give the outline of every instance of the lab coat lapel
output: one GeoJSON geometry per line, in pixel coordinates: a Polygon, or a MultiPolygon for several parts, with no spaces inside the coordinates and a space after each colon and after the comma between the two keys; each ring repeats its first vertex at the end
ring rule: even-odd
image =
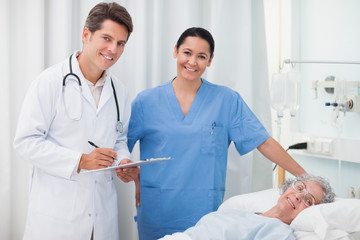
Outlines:
{"type": "Polygon", "coordinates": [[[77,52],[75,52],[72,58],[72,65],[73,71],[80,79],[82,87],[82,93],[83,97],[87,100],[88,103],[96,109],[96,106],[94,98],[91,93],[86,79],[85,78],[80,69],[79,63],[76,57],[73,57],[77,55],[77,52]]]}
{"type": "Polygon", "coordinates": [[[89,104],[95,108],[96,108],[95,100],[86,81],[83,77],[81,81],[82,83],[82,92],[83,96],[89,103],[89,104]]]}
{"type": "Polygon", "coordinates": [[[98,113],[101,109],[112,96],[113,94],[113,90],[111,86],[111,78],[109,77],[107,77],[105,81],[105,83],[102,90],[98,107],[97,111],[98,113]]]}

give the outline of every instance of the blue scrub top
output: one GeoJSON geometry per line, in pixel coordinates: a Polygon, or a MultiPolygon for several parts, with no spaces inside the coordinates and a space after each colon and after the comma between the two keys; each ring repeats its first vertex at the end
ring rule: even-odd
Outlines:
{"type": "Polygon", "coordinates": [[[172,157],[172,160],[141,167],[140,180],[141,204],[137,212],[137,220],[140,239],[156,239],[175,232],[181,232],[194,225],[203,216],[210,212],[215,211],[222,202],[224,194],[227,163],[228,146],[233,141],[238,151],[242,156],[260,145],[269,137],[268,133],[237,92],[226,87],[213,84],[202,79],[202,83],[185,118],[177,100],[171,81],[157,87],[140,92],[132,104],[132,111],[128,134],[128,145],[131,152],[137,140],[140,140],[140,159],[163,157],[172,157]]]}

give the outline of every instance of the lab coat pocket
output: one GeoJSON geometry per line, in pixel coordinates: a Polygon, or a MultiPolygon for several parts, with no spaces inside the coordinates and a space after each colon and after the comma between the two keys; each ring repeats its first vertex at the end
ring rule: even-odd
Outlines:
{"type": "MultiPolygon", "coordinates": [[[[101,220],[104,225],[109,226],[117,226],[118,219],[117,216],[117,196],[116,192],[115,183],[113,179],[108,177],[103,181],[99,181],[96,183],[96,187],[95,194],[97,199],[100,199],[99,203],[96,207],[98,216],[101,220]]],[[[111,239],[109,238],[103,238],[106,239],[111,239]]]]}
{"type": "MultiPolygon", "coordinates": [[[[106,199],[106,200],[108,203],[114,200],[115,202],[117,201],[116,199],[117,195],[113,193],[116,193],[115,185],[112,173],[112,171],[105,171],[104,175],[104,178],[96,183],[97,184],[97,188],[96,188],[99,195],[102,199],[106,199]]],[[[107,203],[105,202],[102,204],[106,205],[107,203]]]]}
{"type": "Polygon", "coordinates": [[[72,120],[80,120],[83,112],[83,100],[82,96],[81,87],[77,81],[76,79],[72,79],[71,82],[69,77],[68,80],[63,88],[63,104],[67,117],[68,117],[72,120]]]}
{"type": "Polygon", "coordinates": [[[65,220],[71,220],[75,209],[75,202],[77,197],[78,187],[78,182],[45,174],[43,174],[41,184],[38,184],[35,190],[35,186],[33,186],[33,195],[37,194],[37,200],[35,204],[35,208],[38,213],[49,216],[55,218],[65,220]]]}

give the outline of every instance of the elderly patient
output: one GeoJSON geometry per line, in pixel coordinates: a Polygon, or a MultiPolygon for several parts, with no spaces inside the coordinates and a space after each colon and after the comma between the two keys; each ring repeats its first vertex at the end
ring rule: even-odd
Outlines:
{"type": "Polygon", "coordinates": [[[203,239],[221,239],[225,240],[242,239],[274,239],[278,240],[285,239],[295,239],[293,232],[289,225],[298,214],[303,210],[314,205],[324,203],[329,203],[334,201],[335,196],[328,182],[320,177],[306,174],[293,179],[287,180],[280,188],[281,195],[278,200],[276,205],[264,213],[257,213],[245,212],[238,210],[221,210],[208,214],[201,218],[195,226],[188,229],[183,233],[177,233],[165,236],[162,240],[179,239],[190,239],[194,240],[203,239]]]}

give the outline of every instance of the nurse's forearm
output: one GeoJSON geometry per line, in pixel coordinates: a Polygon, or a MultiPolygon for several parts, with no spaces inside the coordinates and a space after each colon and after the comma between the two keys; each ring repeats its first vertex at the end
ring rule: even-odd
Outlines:
{"type": "Polygon", "coordinates": [[[288,153],[283,149],[279,143],[275,141],[272,137],[269,137],[265,142],[258,147],[258,150],[267,158],[278,165],[283,168],[287,171],[296,176],[306,173],[306,172],[288,153]]]}
{"type": "Polygon", "coordinates": [[[135,186],[135,195],[136,205],[137,207],[140,206],[140,173],[137,178],[134,180],[135,186]]]}

